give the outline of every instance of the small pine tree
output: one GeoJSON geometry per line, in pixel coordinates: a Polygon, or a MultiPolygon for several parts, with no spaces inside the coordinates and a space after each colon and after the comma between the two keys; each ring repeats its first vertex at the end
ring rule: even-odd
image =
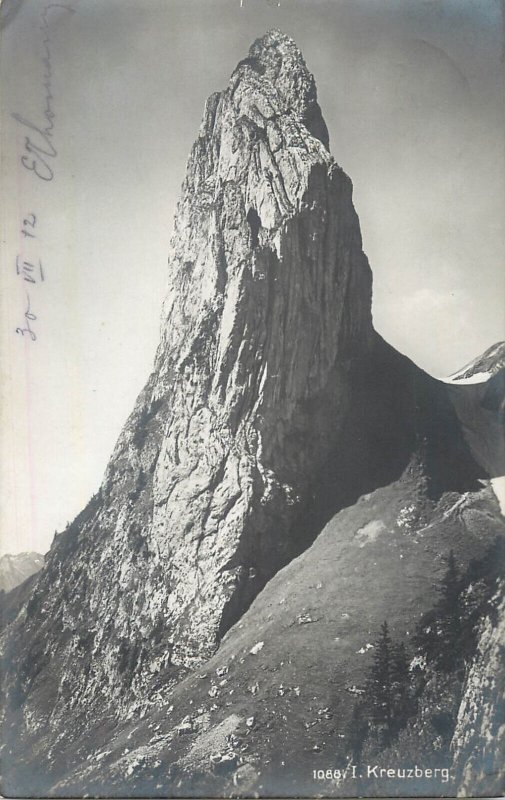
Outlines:
{"type": "Polygon", "coordinates": [[[365,689],[365,702],[368,712],[370,721],[377,731],[384,744],[389,744],[392,732],[392,707],[391,674],[391,654],[392,644],[386,620],[381,627],[381,632],[375,644],[374,661],[365,689]]]}
{"type": "Polygon", "coordinates": [[[462,660],[462,645],[461,641],[462,625],[462,583],[455,559],[453,550],[451,550],[447,562],[447,569],[442,581],[440,591],[440,598],[436,606],[436,612],[438,623],[439,644],[437,662],[441,670],[445,672],[450,672],[457,668],[462,660]]]}
{"type": "Polygon", "coordinates": [[[402,642],[393,644],[391,650],[391,697],[392,719],[392,731],[396,734],[405,726],[409,718],[415,712],[415,705],[412,698],[411,681],[409,666],[405,644],[402,642]]]}
{"type": "Polygon", "coordinates": [[[415,706],[407,653],[404,643],[395,643],[390,636],[386,620],[381,627],[381,632],[375,644],[374,659],[365,687],[362,703],[364,712],[368,719],[368,736],[374,734],[380,746],[388,746],[405,726],[408,720],[415,712],[415,706]]]}
{"type": "Polygon", "coordinates": [[[463,637],[463,625],[465,612],[463,599],[464,583],[460,575],[452,549],[447,560],[447,568],[439,586],[439,598],[434,608],[424,615],[417,627],[414,643],[418,649],[435,668],[447,673],[451,672],[462,666],[464,658],[463,637]]]}
{"type": "Polygon", "coordinates": [[[347,737],[350,755],[354,764],[360,763],[364,745],[369,733],[369,723],[367,717],[365,704],[360,700],[354,705],[351,719],[348,726],[347,737]]]}

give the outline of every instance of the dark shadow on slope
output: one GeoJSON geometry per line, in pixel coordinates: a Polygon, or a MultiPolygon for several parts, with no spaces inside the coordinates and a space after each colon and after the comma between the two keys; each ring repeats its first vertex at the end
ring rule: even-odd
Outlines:
{"type": "Polygon", "coordinates": [[[414,459],[420,464],[426,480],[428,497],[435,500],[445,491],[465,492],[480,489],[479,479],[486,477],[485,469],[474,458],[465,439],[445,385],[432,378],[395,350],[377,335],[368,362],[362,362],[352,367],[353,405],[351,416],[341,435],[338,452],[334,453],[317,476],[306,511],[293,533],[298,555],[311,543],[328,521],[341,509],[354,504],[358,498],[398,479],[414,459]]]}
{"type": "Polygon", "coordinates": [[[0,631],[3,631],[16,617],[22,605],[29,597],[41,572],[36,572],[27,578],[20,584],[7,592],[0,590],[0,631]]]}
{"type": "Polygon", "coordinates": [[[435,380],[398,352],[376,334],[369,358],[350,359],[350,375],[352,408],[343,428],[338,435],[338,446],[315,476],[288,537],[284,543],[273,543],[272,530],[258,532],[252,544],[238,549],[229,567],[244,565],[253,570],[253,579],[247,572],[238,590],[224,610],[219,633],[221,637],[237,622],[273,575],[312,544],[329,520],[339,511],[354,504],[359,497],[398,480],[411,463],[418,463],[425,479],[428,499],[437,500],[446,491],[463,492],[481,489],[479,480],[486,477],[486,469],[475,459],[463,434],[461,425],[445,384],[435,380]]]}
{"type": "Polygon", "coordinates": [[[477,384],[451,384],[446,387],[451,401],[455,409],[467,441],[475,458],[482,465],[489,477],[497,477],[505,475],[505,369],[502,369],[486,382],[477,384]]]}

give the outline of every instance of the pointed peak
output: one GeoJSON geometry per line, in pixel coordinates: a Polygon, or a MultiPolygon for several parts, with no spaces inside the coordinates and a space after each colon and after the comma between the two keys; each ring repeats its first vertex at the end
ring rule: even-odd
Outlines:
{"type": "Polygon", "coordinates": [[[245,81],[248,68],[273,87],[282,101],[282,106],[296,117],[317,138],[329,149],[329,138],[327,128],[317,101],[317,92],[314,78],[308,69],[300,49],[292,38],[280,30],[275,28],[268,31],[251,45],[248,56],[237,65],[234,75],[241,74],[245,81]]]}
{"type": "Polygon", "coordinates": [[[255,40],[250,49],[250,55],[258,55],[276,50],[280,55],[289,54],[298,59],[305,64],[301,51],[293,39],[278,28],[274,28],[269,30],[261,37],[255,40]]]}
{"type": "Polygon", "coordinates": [[[271,29],[253,43],[249,50],[249,59],[258,62],[262,69],[270,78],[282,75],[288,70],[296,74],[297,80],[301,80],[314,88],[314,78],[307,68],[306,64],[301,51],[293,39],[278,29],[271,29]]]}

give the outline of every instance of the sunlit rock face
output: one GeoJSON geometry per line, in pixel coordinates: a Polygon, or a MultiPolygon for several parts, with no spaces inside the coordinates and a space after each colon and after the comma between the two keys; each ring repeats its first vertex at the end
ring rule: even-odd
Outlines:
{"type": "MultiPolygon", "coordinates": [[[[249,55],[236,69],[225,92],[210,97],[198,138],[191,152],[176,218],[169,265],[171,289],[164,305],[161,341],[151,382],[118,444],[102,490],[107,496],[124,498],[126,488],[145,480],[150,514],[139,526],[150,580],[157,563],[163,567],[153,586],[155,598],[146,597],[142,611],[151,623],[159,616],[172,629],[173,661],[186,664],[211,652],[218,638],[271,575],[299,547],[293,526],[305,506],[307,492],[339,437],[350,403],[349,356],[371,348],[371,278],[351,197],[351,183],[329,155],[327,133],[316,98],[315,84],[294,42],[275,31],[254,44],[249,55]],[[125,459],[127,470],[117,470],[125,459]]],[[[117,535],[123,536],[132,524],[132,514],[123,508],[117,535]]]]}

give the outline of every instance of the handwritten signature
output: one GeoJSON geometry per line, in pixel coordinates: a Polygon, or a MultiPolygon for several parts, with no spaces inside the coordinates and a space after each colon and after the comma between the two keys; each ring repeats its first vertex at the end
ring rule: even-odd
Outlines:
{"type": "Polygon", "coordinates": [[[47,182],[54,179],[54,170],[51,162],[57,155],[57,151],[52,141],[54,132],[55,113],[53,104],[52,81],[53,70],[49,21],[50,11],[57,9],[62,9],[71,13],[76,13],[71,6],[59,3],[51,3],[45,6],[40,16],[41,22],[40,29],[44,35],[42,64],[44,65],[43,84],[45,90],[43,115],[46,123],[39,126],[17,113],[13,113],[12,117],[21,125],[30,130],[30,135],[25,137],[24,153],[21,158],[21,162],[24,168],[33,172],[40,179],[47,182]]]}

